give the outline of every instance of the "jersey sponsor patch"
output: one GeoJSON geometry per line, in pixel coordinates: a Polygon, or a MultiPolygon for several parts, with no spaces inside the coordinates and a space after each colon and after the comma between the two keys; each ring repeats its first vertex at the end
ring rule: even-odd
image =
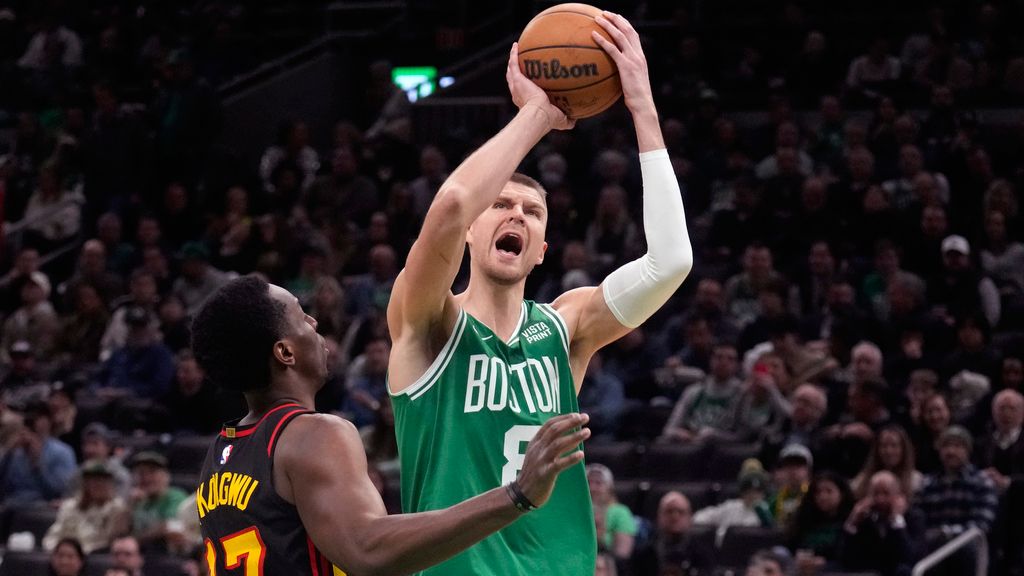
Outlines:
{"type": "Polygon", "coordinates": [[[532,343],[537,342],[551,336],[552,333],[550,327],[543,321],[539,321],[532,324],[522,331],[519,335],[528,343],[532,343]]]}

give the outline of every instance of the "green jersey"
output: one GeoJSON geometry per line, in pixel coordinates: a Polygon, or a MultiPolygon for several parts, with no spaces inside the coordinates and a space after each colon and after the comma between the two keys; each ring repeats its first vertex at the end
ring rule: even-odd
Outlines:
{"type": "MultiPolygon", "coordinates": [[[[461,310],[449,340],[425,374],[401,393],[392,395],[401,467],[402,503],[405,513],[442,509],[514,480],[523,464],[526,446],[544,422],[555,415],[579,411],[569,361],[567,328],[561,316],[549,305],[524,300],[519,324],[508,343],[503,341],[489,327],[461,310]]],[[[593,575],[596,557],[596,535],[590,495],[582,462],[560,474],[548,503],[451,559],[422,573],[433,575],[593,575]]]]}

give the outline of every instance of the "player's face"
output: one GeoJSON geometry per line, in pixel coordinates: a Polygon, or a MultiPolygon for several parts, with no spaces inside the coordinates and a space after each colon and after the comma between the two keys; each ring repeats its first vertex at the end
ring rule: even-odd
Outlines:
{"type": "Polygon", "coordinates": [[[526,186],[508,183],[492,206],[481,214],[466,233],[473,262],[480,267],[489,278],[503,284],[513,284],[523,280],[535,266],[541,263],[547,247],[544,237],[547,219],[546,207],[538,192],[526,186]]]}
{"type": "Polygon", "coordinates": [[[299,373],[315,380],[318,385],[324,382],[328,374],[328,361],[329,351],[323,337],[316,331],[317,321],[303,311],[297,299],[285,289],[278,286],[271,286],[271,295],[285,306],[285,320],[287,327],[285,338],[293,347],[292,352],[296,358],[293,366],[299,373]]]}

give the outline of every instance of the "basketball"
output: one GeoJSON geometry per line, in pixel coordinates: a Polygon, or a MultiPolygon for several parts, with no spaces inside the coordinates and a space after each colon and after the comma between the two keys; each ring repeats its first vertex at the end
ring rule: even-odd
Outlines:
{"type": "Polygon", "coordinates": [[[546,9],[531,20],[518,39],[520,70],[547,93],[551,101],[571,118],[577,119],[591,117],[609,108],[623,94],[615,62],[591,37],[591,31],[595,31],[615,43],[594,18],[602,12],[599,8],[579,3],[565,3],[546,9]]]}

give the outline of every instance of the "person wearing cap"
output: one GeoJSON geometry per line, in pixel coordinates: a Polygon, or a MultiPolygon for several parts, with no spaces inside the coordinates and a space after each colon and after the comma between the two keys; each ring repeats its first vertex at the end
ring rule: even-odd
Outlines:
{"type": "Polygon", "coordinates": [[[129,291],[127,295],[113,302],[111,308],[113,312],[101,340],[101,350],[99,360],[104,361],[108,360],[115,350],[125,345],[128,338],[129,327],[125,319],[128,310],[134,307],[141,307],[152,312],[151,326],[155,330],[160,328],[155,313],[160,297],[156,276],[142,268],[137,268],[132,272],[129,282],[129,291]]]}
{"type": "Polygon", "coordinates": [[[170,485],[171,478],[167,458],[158,452],[144,451],[135,455],[131,462],[131,467],[135,481],[135,486],[132,496],[133,505],[132,514],[132,533],[138,540],[144,550],[155,551],[167,551],[168,522],[175,519],[180,505],[187,497],[184,491],[170,485]]]}
{"type": "Polygon", "coordinates": [[[160,340],[152,326],[152,314],[145,307],[133,306],[125,312],[125,321],[129,328],[126,345],[115,351],[104,366],[104,377],[102,381],[106,388],[117,393],[129,393],[137,397],[153,399],[168,393],[175,371],[173,354],[160,340]]]}
{"type": "Polygon", "coordinates": [[[808,491],[813,467],[813,456],[808,448],[800,444],[791,444],[784,447],[780,453],[773,473],[774,479],[775,491],[769,495],[766,501],[775,526],[787,526],[804,498],[808,491]]]}
{"type": "MultiPolygon", "coordinates": [[[[930,550],[937,548],[970,528],[975,527],[987,533],[993,524],[998,506],[998,495],[995,486],[989,478],[972,465],[970,459],[973,446],[973,438],[967,430],[960,426],[949,426],[938,439],[939,452],[943,470],[926,478],[924,485],[916,498],[917,504],[923,512],[928,528],[925,534],[926,542],[930,550]]],[[[957,573],[969,573],[968,569],[957,573]]]]}
{"type": "Polygon", "coordinates": [[[669,491],[661,497],[657,511],[655,530],[635,551],[631,562],[632,574],[641,575],[671,573],[671,569],[682,570],[683,574],[703,574],[713,568],[713,550],[707,548],[704,543],[692,537],[693,527],[693,511],[689,499],[679,491],[669,491]]]}
{"type": "Polygon", "coordinates": [[[175,280],[172,286],[172,292],[182,300],[189,316],[194,316],[203,302],[219,288],[229,282],[236,275],[214,268],[209,262],[210,253],[206,243],[199,241],[193,241],[184,244],[178,254],[181,261],[180,277],[175,280]]]}
{"type": "Polygon", "coordinates": [[[82,428],[80,452],[82,461],[101,461],[110,469],[115,481],[117,492],[122,497],[129,497],[133,482],[132,475],[119,458],[114,453],[114,432],[101,422],[93,422],[82,428]]]}
{"type": "Polygon", "coordinates": [[[44,401],[50,393],[50,384],[41,375],[37,362],[34,348],[32,344],[25,340],[16,340],[5,350],[10,359],[7,373],[0,380],[0,398],[9,407],[16,410],[22,410],[28,405],[44,401]]]}
{"type": "Polygon", "coordinates": [[[929,301],[948,318],[957,318],[980,310],[990,326],[997,326],[1001,317],[1001,302],[999,293],[993,281],[978,271],[971,261],[971,248],[969,243],[963,236],[951,235],[944,238],[941,243],[942,269],[938,276],[929,280],[928,285],[929,301]]]}
{"type": "Polygon", "coordinates": [[[612,554],[616,560],[627,561],[632,556],[637,528],[636,522],[630,509],[617,501],[614,489],[614,478],[610,468],[597,463],[586,466],[586,474],[593,504],[597,526],[598,548],[612,554]]]}
{"type": "Polygon", "coordinates": [[[737,479],[740,493],[738,498],[728,499],[720,504],[703,508],[693,516],[693,523],[699,525],[711,525],[722,531],[730,526],[755,526],[768,527],[772,526],[772,518],[765,501],[770,485],[770,479],[759,460],[749,459],[743,463],[737,479]]]}
{"type": "MultiPolygon", "coordinates": [[[[48,360],[54,348],[60,329],[60,321],[52,305],[48,300],[51,288],[48,278],[41,272],[33,272],[26,279],[21,288],[21,306],[7,318],[3,325],[3,333],[0,339],[0,353],[6,352],[15,341],[22,340],[29,342],[37,358],[41,360],[48,360]]],[[[2,359],[9,361],[9,356],[2,359]]]]}
{"type": "Polygon", "coordinates": [[[86,460],[80,468],[81,487],[78,493],[64,500],[61,504],[54,524],[50,526],[43,540],[43,547],[47,550],[52,550],[58,541],[64,538],[74,538],[80,542],[86,554],[109,547],[114,537],[127,533],[130,527],[130,511],[124,500],[117,495],[113,468],[104,460],[86,460]]]}

